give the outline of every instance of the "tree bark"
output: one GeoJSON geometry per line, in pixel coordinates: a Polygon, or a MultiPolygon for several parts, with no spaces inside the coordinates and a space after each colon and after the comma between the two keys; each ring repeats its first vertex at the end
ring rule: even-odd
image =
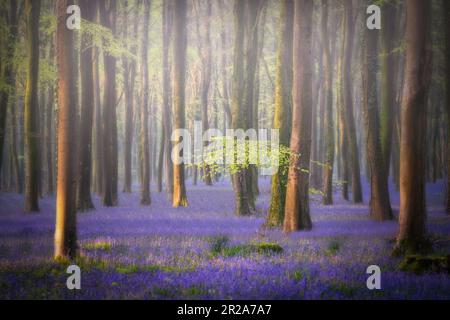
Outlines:
{"type": "MultiPolygon", "coordinates": [[[[125,104],[125,110],[126,108],[125,116],[124,161],[124,185],[123,192],[128,193],[132,192],[132,156],[133,134],[134,102],[134,92],[136,72],[136,63],[134,59],[128,59],[128,57],[123,57],[124,69],[124,82],[125,104]]],[[[133,18],[133,40],[136,40],[138,32],[138,21],[139,7],[137,4],[133,18]]],[[[127,26],[128,22],[128,14],[125,12],[124,30],[125,28],[125,36],[128,40],[128,30],[127,26]]],[[[130,50],[132,54],[136,55],[137,51],[137,46],[134,42],[131,46],[130,50]]]]}
{"type": "Polygon", "coordinates": [[[377,86],[377,61],[378,51],[377,47],[378,35],[378,31],[366,29],[365,34],[365,46],[363,56],[362,76],[363,82],[363,92],[364,96],[363,109],[366,137],[366,151],[370,175],[370,215],[372,219],[379,221],[389,220],[393,218],[390,202],[388,184],[386,177],[382,151],[382,147],[380,141],[380,127],[378,111],[377,86]]]}
{"type": "Polygon", "coordinates": [[[334,142],[333,107],[333,89],[332,85],[333,81],[333,71],[328,32],[328,3],[324,0],[322,0],[322,21],[321,26],[323,55],[324,57],[324,64],[325,80],[324,87],[326,103],[324,119],[324,129],[325,151],[325,164],[323,172],[323,205],[333,205],[333,191],[332,184],[334,160],[334,151],[335,147],[334,142]]]}
{"type": "Polygon", "coordinates": [[[352,65],[353,45],[354,37],[354,22],[353,15],[352,0],[344,0],[345,19],[344,22],[345,29],[344,34],[344,52],[345,52],[343,64],[344,109],[344,114],[345,128],[347,135],[349,146],[349,159],[351,163],[352,193],[352,199],[354,203],[361,203],[363,200],[361,184],[359,159],[355,123],[353,112],[353,94],[352,96],[353,79],[351,67],[352,65]]]}
{"type": "Polygon", "coordinates": [[[284,228],[285,233],[304,229],[309,230],[312,226],[309,210],[309,178],[311,135],[312,99],[312,59],[311,55],[312,39],[312,27],[313,1],[309,0],[295,0],[294,9],[293,62],[293,115],[292,130],[290,144],[291,154],[286,195],[284,228]]]}
{"type": "Polygon", "coordinates": [[[171,158],[171,146],[172,148],[171,135],[172,128],[171,121],[171,107],[172,105],[170,97],[171,86],[170,83],[170,71],[169,50],[171,34],[172,16],[172,11],[170,6],[171,2],[168,0],[164,0],[163,7],[162,27],[163,57],[163,119],[164,141],[164,156],[165,176],[166,192],[169,199],[173,197],[173,191],[174,187],[173,182],[173,164],[171,158]]]}
{"type": "MultiPolygon", "coordinates": [[[[93,65],[93,56],[92,41],[88,34],[83,34],[81,41],[81,53],[80,62],[81,82],[82,96],[81,111],[80,132],[78,171],[77,196],[77,209],[80,211],[86,211],[94,208],[90,190],[91,184],[92,134],[94,103],[94,88],[93,65]]],[[[89,22],[93,22],[95,18],[97,7],[97,2],[93,0],[80,0],[79,2],[82,18],[89,22]]]]}
{"type": "Polygon", "coordinates": [[[400,219],[397,245],[411,251],[419,251],[425,239],[426,225],[425,169],[426,110],[427,98],[431,75],[431,57],[432,51],[430,37],[430,2],[418,0],[406,0],[406,31],[405,35],[406,45],[406,64],[405,68],[401,120],[400,159],[400,219]]]}
{"type": "Polygon", "coordinates": [[[58,163],[56,211],[55,245],[54,258],[75,258],[77,250],[76,221],[76,200],[75,196],[76,186],[76,162],[73,156],[75,143],[76,121],[75,123],[76,111],[76,97],[77,91],[75,85],[76,70],[74,62],[74,32],[70,30],[66,27],[67,12],[66,14],[67,6],[74,3],[72,1],[62,0],[57,0],[57,26],[56,45],[58,72],[58,129],[57,133],[58,145],[58,163]]]}
{"type": "MultiPolygon", "coordinates": [[[[232,86],[232,129],[245,129],[246,125],[243,103],[244,103],[243,91],[244,83],[244,43],[244,32],[241,31],[245,29],[245,1],[235,0],[234,3],[234,26],[235,30],[234,47],[233,77],[232,86]]],[[[233,188],[235,193],[235,212],[237,216],[250,215],[250,208],[247,189],[246,173],[244,169],[232,175],[233,188]]],[[[233,150],[236,154],[236,149],[233,150]]]]}
{"type": "Polygon", "coordinates": [[[6,133],[6,122],[9,99],[10,94],[8,86],[11,87],[15,87],[15,83],[14,66],[13,61],[16,42],[18,32],[17,5],[17,0],[10,0],[10,13],[8,21],[8,41],[5,58],[4,75],[4,84],[8,87],[1,90],[0,97],[0,172],[2,167],[3,151],[4,142],[6,133]]]}
{"type": "Polygon", "coordinates": [[[39,151],[40,141],[38,121],[38,90],[39,56],[39,28],[40,6],[40,0],[26,0],[25,5],[27,33],[27,49],[28,55],[27,76],[25,97],[24,116],[25,142],[25,212],[39,211],[38,199],[39,195],[39,151]]]}
{"type": "MultiPolygon", "coordinates": [[[[281,3],[279,35],[279,46],[277,56],[277,67],[275,85],[275,108],[273,129],[280,129],[279,136],[279,141],[281,146],[287,147],[289,146],[292,105],[292,68],[293,70],[292,60],[293,22],[294,4],[293,0],[283,0],[281,3]]],[[[281,226],[284,219],[284,214],[286,193],[287,173],[283,168],[279,168],[278,172],[272,176],[271,189],[271,198],[269,210],[266,223],[269,226],[281,226]]]]}
{"type": "Polygon", "coordinates": [[[142,87],[142,99],[140,109],[140,140],[141,156],[140,163],[142,175],[141,188],[141,198],[140,203],[143,205],[151,205],[150,190],[150,160],[149,145],[148,126],[149,88],[148,61],[148,47],[150,8],[150,0],[143,0],[144,4],[144,16],[142,40],[141,55],[141,65],[142,87]]]}
{"type": "MultiPolygon", "coordinates": [[[[174,129],[185,129],[185,84],[186,62],[186,57],[187,37],[186,33],[187,23],[187,0],[178,0],[173,3],[174,9],[174,15],[173,19],[174,27],[173,52],[173,78],[174,82],[173,93],[174,121],[174,129]]],[[[174,184],[173,199],[173,207],[186,206],[188,205],[186,193],[184,163],[178,163],[178,161],[174,161],[173,170],[173,180],[174,184]]],[[[184,156],[182,149],[179,155],[175,155],[176,158],[184,156]]],[[[177,141],[181,143],[181,138],[177,141]]]]}
{"type": "Polygon", "coordinates": [[[393,52],[395,36],[397,32],[396,29],[396,3],[386,2],[383,6],[383,10],[381,34],[381,53],[380,57],[381,73],[381,85],[380,83],[381,105],[380,121],[381,127],[381,145],[385,178],[388,181],[392,144],[392,138],[394,121],[394,117],[396,82],[396,71],[398,68],[395,64],[395,56],[393,52]]]}
{"type": "Polygon", "coordinates": [[[445,33],[445,42],[446,48],[445,59],[446,75],[445,79],[446,91],[446,104],[447,122],[447,185],[446,208],[447,214],[450,214],[450,4],[447,0],[443,0],[444,9],[445,33]]]}
{"type": "MultiPolygon", "coordinates": [[[[104,80],[103,118],[103,196],[102,201],[104,206],[114,206],[118,204],[117,185],[117,176],[118,172],[117,159],[118,155],[117,150],[118,145],[117,136],[116,106],[117,102],[116,83],[116,58],[107,52],[104,52],[104,71],[105,75],[104,80]]],[[[103,26],[111,30],[112,34],[115,35],[116,27],[116,1],[112,0],[99,1],[101,23],[103,26]]]]}

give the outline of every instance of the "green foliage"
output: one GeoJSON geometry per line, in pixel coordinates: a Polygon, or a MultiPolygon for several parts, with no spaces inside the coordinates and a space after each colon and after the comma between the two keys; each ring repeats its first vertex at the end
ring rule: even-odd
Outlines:
{"type": "Polygon", "coordinates": [[[270,242],[265,242],[244,244],[238,245],[228,246],[229,239],[225,237],[218,237],[211,241],[210,251],[213,257],[220,255],[224,257],[245,256],[249,256],[253,254],[270,255],[275,254],[279,254],[283,252],[283,248],[279,244],[270,242]]]}
{"type": "MultiPolygon", "coordinates": [[[[291,151],[289,147],[282,145],[274,149],[271,148],[271,143],[267,141],[253,140],[246,139],[245,142],[239,141],[233,137],[214,137],[209,144],[203,149],[203,155],[196,155],[195,161],[200,169],[208,166],[212,175],[228,173],[235,174],[249,168],[250,164],[254,165],[258,168],[278,168],[280,174],[287,175],[289,169],[291,157],[300,157],[300,154],[296,154],[291,151]],[[266,155],[266,161],[262,160],[262,155],[266,155]],[[244,146],[237,144],[244,143],[244,146]],[[228,159],[234,159],[229,162],[228,159]],[[221,165],[219,162],[225,162],[221,165]],[[233,147],[228,146],[233,145],[233,147]]],[[[305,171],[303,168],[299,170],[305,171]]]]}
{"type": "Polygon", "coordinates": [[[326,255],[330,255],[331,256],[337,254],[341,248],[341,243],[339,239],[333,239],[328,243],[326,251],[326,255]]]}
{"type": "Polygon", "coordinates": [[[112,243],[107,241],[95,241],[97,242],[92,242],[84,244],[83,247],[84,249],[89,250],[99,250],[108,252],[111,251],[112,247],[112,243]]]}
{"type": "Polygon", "coordinates": [[[406,272],[412,272],[416,274],[422,274],[426,272],[445,272],[450,273],[450,255],[444,256],[433,256],[411,255],[407,255],[402,261],[399,265],[399,269],[406,272]]]}
{"type": "MultiPolygon", "coordinates": [[[[82,19],[81,27],[82,35],[87,37],[91,41],[88,41],[88,46],[95,46],[99,48],[102,48],[105,53],[114,57],[125,57],[136,60],[137,59],[136,55],[132,54],[127,48],[126,44],[131,45],[136,41],[136,39],[128,40],[127,43],[122,40],[115,37],[111,30],[99,24],[90,22],[82,19]]],[[[84,50],[88,47],[84,47],[80,50],[84,50]]]]}

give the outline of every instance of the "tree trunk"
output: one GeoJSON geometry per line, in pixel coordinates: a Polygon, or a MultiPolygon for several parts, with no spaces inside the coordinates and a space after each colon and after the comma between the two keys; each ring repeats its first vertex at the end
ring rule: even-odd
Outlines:
{"type": "Polygon", "coordinates": [[[377,86],[377,58],[378,52],[377,47],[378,31],[366,29],[365,34],[365,49],[363,55],[363,59],[362,74],[364,95],[363,108],[366,137],[366,151],[370,175],[370,215],[372,219],[379,221],[389,220],[393,218],[392,214],[389,196],[388,182],[386,178],[381,144],[379,135],[380,127],[378,111],[377,86]]]}
{"type": "Polygon", "coordinates": [[[93,72],[94,84],[94,104],[95,108],[94,117],[95,126],[94,135],[94,147],[95,153],[93,165],[94,189],[97,194],[101,196],[103,195],[103,172],[104,168],[103,155],[103,136],[102,117],[103,119],[102,110],[102,104],[100,96],[99,72],[100,52],[97,48],[94,48],[95,56],[95,60],[93,72]]]}
{"type": "Polygon", "coordinates": [[[150,8],[150,0],[144,0],[144,21],[142,38],[141,57],[142,94],[142,99],[140,109],[140,139],[141,157],[140,162],[142,175],[141,188],[141,198],[140,203],[143,205],[151,205],[150,190],[150,160],[149,145],[148,126],[149,88],[148,61],[148,47],[150,8]]]}
{"type": "MultiPolygon", "coordinates": [[[[201,92],[202,120],[202,129],[204,133],[209,129],[208,116],[208,100],[209,90],[211,83],[211,77],[212,57],[210,29],[211,29],[211,2],[206,0],[205,34],[205,41],[201,44],[203,44],[202,57],[202,79],[201,92]]],[[[205,184],[209,186],[212,185],[211,168],[206,164],[203,169],[203,177],[205,184]]],[[[208,142],[205,142],[204,146],[208,146],[208,142]]]]}
{"type": "MultiPolygon", "coordinates": [[[[12,62],[14,55],[18,31],[17,10],[17,0],[10,0],[10,13],[8,21],[8,42],[6,52],[4,72],[4,83],[6,86],[15,87],[14,65],[12,62]]],[[[2,167],[3,149],[6,132],[6,121],[9,98],[10,93],[8,92],[8,88],[2,88],[0,95],[0,171],[2,167]]]]}
{"type": "Polygon", "coordinates": [[[25,97],[24,116],[25,142],[25,212],[39,211],[38,201],[39,193],[39,150],[40,142],[38,120],[38,83],[39,61],[39,27],[40,5],[40,0],[26,0],[25,5],[27,33],[27,45],[28,57],[27,76],[25,97]]]}
{"type": "Polygon", "coordinates": [[[419,0],[407,0],[406,5],[407,14],[406,21],[406,60],[402,103],[401,124],[400,157],[400,222],[397,244],[407,250],[416,251],[420,249],[425,238],[426,218],[425,173],[425,166],[426,108],[428,91],[431,75],[431,62],[430,19],[430,2],[419,0]]]}
{"type": "MultiPolygon", "coordinates": [[[[91,185],[91,166],[92,150],[91,146],[92,140],[92,131],[94,104],[94,88],[93,65],[93,51],[89,34],[83,34],[81,41],[81,54],[80,61],[81,83],[82,95],[81,112],[79,149],[77,196],[77,209],[81,211],[85,211],[95,208],[92,201],[90,189],[91,185]]],[[[82,18],[89,22],[93,22],[95,18],[97,6],[97,2],[92,0],[79,0],[82,18]]]]}
{"type": "Polygon", "coordinates": [[[343,77],[344,97],[344,112],[345,130],[347,131],[347,135],[349,146],[349,159],[351,163],[352,187],[352,199],[354,203],[360,203],[363,201],[361,184],[359,158],[355,124],[353,112],[353,100],[352,87],[354,87],[351,67],[352,65],[352,59],[354,35],[354,24],[352,2],[351,0],[344,0],[345,13],[344,24],[345,29],[344,34],[344,50],[345,54],[343,62],[343,69],[344,73],[343,77]]]}
{"type": "MultiPolygon", "coordinates": [[[[283,0],[281,3],[280,20],[279,35],[279,47],[277,57],[277,65],[275,89],[275,96],[274,129],[279,129],[279,141],[281,146],[288,147],[290,136],[290,124],[292,108],[292,52],[294,2],[291,0],[283,0]]],[[[277,173],[272,176],[271,189],[271,198],[269,210],[266,223],[269,226],[281,226],[284,219],[284,214],[286,193],[287,175],[286,171],[280,167],[277,173]]]]}
{"type": "Polygon", "coordinates": [[[334,142],[333,107],[333,75],[332,58],[330,52],[330,48],[328,32],[328,3],[324,0],[322,0],[322,21],[321,28],[323,47],[325,80],[324,87],[326,103],[324,119],[324,127],[325,153],[325,164],[323,172],[323,205],[333,205],[333,191],[332,184],[334,160],[334,151],[335,147],[334,142]]]}
{"type": "MultiPolygon", "coordinates": [[[[187,0],[178,0],[173,3],[174,9],[174,15],[173,19],[174,27],[173,52],[173,78],[174,82],[173,95],[174,119],[174,129],[185,129],[185,84],[186,62],[186,57],[187,37],[186,33],[187,23],[187,0]]],[[[180,162],[178,157],[183,157],[183,151],[181,150],[180,154],[175,154],[173,170],[173,180],[174,184],[173,197],[173,207],[188,206],[186,193],[185,180],[184,162],[180,162]]],[[[178,141],[181,142],[181,136],[178,141]]]]}
{"type": "Polygon", "coordinates": [[[304,229],[309,230],[312,226],[309,210],[309,172],[311,137],[312,93],[312,59],[311,55],[312,39],[312,26],[313,4],[313,0],[295,0],[294,9],[293,62],[293,117],[291,138],[290,143],[291,155],[286,196],[284,228],[285,233],[304,229]]]}
{"type": "MultiPolygon", "coordinates": [[[[117,132],[116,109],[117,102],[116,83],[116,58],[107,52],[104,52],[104,70],[105,74],[104,81],[103,118],[103,197],[102,201],[104,206],[116,206],[118,201],[117,194],[117,173],[118,168],[117,163],[117,132]]],[[[99,1],[101,22],[103,26],[111,30],[114,36],[116,28],[116,1],[112,0],[99,1]]]]}
{"type": "Polygon", "coordinates": [[[392,139],[394,119],[395,96],[396,72],[398,68],[395,64],[395,57],[393,52],[394,48],[394,43],[396,31],[396,3],[385,2],[383,6],[383,12],[381,34],[381,53],[380,57],[381,73],[381,82],[380,86],[381,100],[381,119],[380,124],[381,128],[381,147],[385,177],[388,181],[392,144],[392,139]]]}
{"type": "Polygon", "coordinates": [[[76,99],[77,91],[75,86],[76,68],[74,61],[74,32],[66,28],[67,10],[68,5],[73,3],[72,1],[62,0],[57,0],[57,26],[56,45],[58,72],[58,128],[57,132],[58,158],[57,191],[56,210],[55,247],[54,258],[75,258],[77,250],[76,221],[76,200],[75,196],[76,188],[76,162],[73,156],[75,143],[75,136],[76,99]]]}
{"type": "Polygon", "coordinates": [[[445,79],[446,91],[446,103],[447,123],[447,187],[446,210],[449,215],[450,213],[450,4],[447,0],[443,0],[444,7],[445,35],[445,43],[446,47],[445,58],[446,75],[445,79]]]}
{"type": "Polygon", "coordinates": [[[171,158],[172,145],[171,138],[172,125],[171,124],[171,107],[172,105],[170,97],[171,88],[170,81],[170,74],[169,53],[172,19],[172,11],[170,6],[171,2],[168,0],[164,0],[162,17],[163,55],[163,104],[162,108],[163,118],[164,142],[164,155],[165,176],[166,192],[169,199],[173,198],[173,191],[174,187],[173,182],[173,164],[171,158]]]}
{"type": "MultiPolygon", "coordinates": [[[[123,192],[128,193],[132,192],[132,156],[133,134],[134,103],[134,91],[136,72],[136,63],[134,59],[129,60],[127,56],[123,58],[124,68],[124,80],[125,102],[125,122],[124,155],[124,185],[123,192]]],[[[138,33],[138,22],[139,6],[136,4],[135,13],[133,19],[133,40],[136,40],[138,33]]],[[[128,16],[125,12],[124,30],[125,28],[125,37],[128,38],[127,26],[128,22],[128,16]]],[[[134,42],[131,46],[130,50],[132,54],[136,55],[137,51],[137,46],[134,42]]]]}
{"type": "MultiPolygon", "coordinates": [[[[235,0],[234,3],[234,26],[235,30],[234,49],[233,75],[232,88],[232,129],[244,129],[246,126],[243,103],[244,69],[244,32],[241,31],[245,29],[245,1],[235,0]]],[[[246,181],[246,174],[245,170],[240,170],[240,171],[232,175],[233,188],[235,193],[235,199],[236,203],[235,208],[235,213],[239,216],[250,214],[250,209],[246,181]]],[[[236,157],[236,144],[234,141],[234,152],[236,157]]]]}

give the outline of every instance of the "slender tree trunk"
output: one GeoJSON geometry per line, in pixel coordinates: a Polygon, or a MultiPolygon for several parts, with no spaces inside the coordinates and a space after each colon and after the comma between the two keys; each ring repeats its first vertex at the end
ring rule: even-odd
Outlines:
{"type": "Polygon", "coordinates": [[[228,83],[227,60],[227,41],[226,33],[227,31],[225,23],[224,15],[223,0],[218,0],[221,22],[221,26],[220,39],[222,46],[221,63],[222,85],[222,104],[226,117],[227,128],[230,128],[232,119],[228,91],[228,83]]]}
{"type": "Polygon", "coordinates": [[[74,32],[66,28],[67,10],[68,5],[73,4],[73,1],[61,0],[57,0],[57,26],[56,45],[58,72],[58,128],[57,132],[58,146],[58,163],[56,211],[55,245],[54,258],[75,258],[77,250],[76,221],[76,199],[75,195],[76,187],[76,164],[75,157],[73,157],[75,141],[76,124],[75,120],[76,114],[76,99],[77,91],[75,86],[76,68],[74,62],[74,32]]]}
{"type": "Polygon", "coordinates": [[[148,63],[148,47],[150,8],[150,0],[144,0],[144,21],[142,38],[141,57],[142,94],[142,99],[140,109],[140,139],[141,157],[140,162],[142,175],[141,188],[141,199],[140,201],[142,205],[151,205],[150,190],[150,159],[149,146],[148,125],[149,121],[148,117],[149,97],[149,86],[148,63]]]}
{"type": "MultiPolygon", "coordinates": [[[[90,190],[91,184],[92,134],[94,103],[94,88],[93,65],[93,50],[91,44],[91,40],[89,34],[83,34],[81,41],[82,51],[81,49],[80,66],[81,77],[82,99],[81,107],[80,136],[79,149],[77,196],[77,209],[81,211],[89,210],[94,208],[90,190]]],[[[96,0],[79,0],[82,18],[92,23],[95,19],[97,4],[96,0]]]]}
{"type": "MultiPolygon", "coordinates": [[[[210,32],[211,18],[211,2],[207,1],[205,4],[206,8],[206,13],[204,29],[205,31],[205,39],[201,43],[202,47],[200,51],[202,61],[201,92],[201,111],[202,129],[205,133],[209,128],[208,110],[210,85],[211,80],[212,58],[212,53],[210,32]]],[[[212,185],[211,170],[208,164],[203,167],[203,179],[206,185],[212,185]]],[[[205,147],[209,144],[205,141],[204,145],[205,147]]]]}
{"type": "MultiPolygon", "coordinates": [[[[277,57],[277,66],[275,86],[275,98],[274,129],[280,129],[279,141],[281,146],[288,147],[290,136],[290,124],[292,108],[292,72],[293,68],[292,61],[293,25],[294,3],[292,0],[283,0],[281,4],[280,19],[281,23],[279,29],[279,47],[277,57]]],[[[266,223],[269,226],[281,226],[284,219],[284,214],[286,193],[287,173],[283,168],[279,168],[278,172],[272,176],[271,193],[271,198],[269,210],[266,223]]]]}
{"type": "Polygon", "coordinates": [[[95,109],[94,116],[95,128],[94,133],[94,138],[95,146],[94,144],[95,156],[93,166],[94,188],[95,192],[99,195],[103,195],[103,151],[103,138],[102,131],[103,133],[102,120],[102,104],[100,96],[99,71],[100,51],[94,48],[95,55],[95,59],[93,72],[94,82],[94,103],[95,109]]]}
{"type": "MultiPolygon", "coordinates": [[[[53,140],[54,124],[54,107],[55,101],[54,92],[54,88],[52,84],[50,84],[47,89],[47,100],[45,124],[45,140],[47,144],[47,153],[46,157],[47,173],[47,193],[51,196],[54,192],[54,153],[54,144],[53,140]]],[[[49,58],[51,62],[54,62],[54,40],[52,37],[50,47],[49,58]]]]}
{"type": "Polygon", "coordinates": [[[353,98],[352,89],[354,85],[353,80],[351,67],[352,65],[352,59],[354,35],[354,24],[352,2],[351,0],[344,0],[345,14],[344,27],[345,25],[344,38],[345,54],[343,64],[343,69],[344,73],[343,77],[344,95],[344,117],[349,146],[349,159],[351,163],[352,187],[352,199],[354,203],[359,203],[363,201],[361,184],[359,158],[355,124],[353,112],[353,98]]]}
{"type": "Polygon", "coordinates": [[[396,70],[399,68],[395,66],[395,57],[393,52],[394,48],[394,43],[396,31],[396,3],[390,2],[386,2],[383,6],[383,12],[381,34],[381,53],[380,57],[381,73],[381,82],[380,86],[381,100],[381,135],[381,145],[385,177],[388,181],[392,144],[392,139],[394,119],[395,96],[396,70]]]}
{"type": "Polygon", "coordinates": [[[321,29],[324,54],[324,60],[325,82],[324,89],[326,93],[324,97],[326,100],[324,127],[325,135],[324,133],[325,145],[325,166],[323,172],[323,205],[333,205],[333,192],[332,183],[334,160],[334,136],[333,113],[333,89],[332,85],[333,81],[333,75],[332,58],[330,52],[330,48],[328,32],[328,4],[326,0],[322,0],[322,20],[321,29]]]}
{"type": "Polygon", "coordinates": [[[25,144],[25,212],[39,211],[38,201],[39,193],[39,150],[40,142],[38,120],[38,83],[39,61],[39,27],[40,5],[40,0],[26,0],[25,5],[27,32],[28,58],[27,75],[24,112],[25,144]]]}
{"type": "Polygon", "coordinates": [[[447,0],[443,0],[444,9],[445,33],[445,40],[446,48],[445,59],[446,75],[445,79],[446,89],[446,103],[447,123],[447,195],[446,210],[449,215],[450,213],[450,4],[447,0]]]}
{"type": "Polygon", "coordinates": [[[385,173],[382,150],[379,133],[380,127],[378,111],[377,86],[377,59],[378,51],[377,47],[378,35],[378,31],[366,29],[365,34],[365,46],[363,56],[362,74],[364,95],[363,108],[366,136],[366,151],[370,173],[370,215],[372,219],[379,221],[389,220],[393,218],[390,202],[388,184],[385,173]]]}
{"type": "MultiPolygon", "coordinates": [[[[125,114],[125,128],[124,161],[124,185],[123,192],[128,193],[132,192],[132,156],[133,134],[134,102],[134,91],[136,72],[136,62],[133,60],[129,60],[127,56],[123,58],[124,64],[124,83],[126,111],[125,114]]],[[[133,21],[133,40],[136,40],[138,33],[138,22],[139,6],[136,5],[133,21]]],[[[128,37],[127,27],[128,21],[128,16],[125,12],[125,18],[124,25],[126,37],[128,37]]],[[[137,45],[133,43],[130,50],[132,54],[136,55],[137,51],[137,45]]]]}
{"type": "Polygon", "coordinates": [[[171,109],[172,103],[170,97],[171,88],[170,81],[170,73],[169,52],[172,18],[172,11],[170,6],[171,2],[168,0],[164,0],[163,7],[162,27],[163,47],[163,111],[162,109],[163,117],[164,143],[165,157],[164,155],[165,176],[166,192],[169,199],[173,198],[173,191],[174,187],[173,182],[173,164],[171,158],[172,145],[171,138],[172,125],[171,124],[171,109]]]}
{"type": "MultiPolygon", "coordinates": [[[[14,87],[15,85],[14,65],[12,62],[14,55],[18,31],[17,10],[17,0],[10,0],[10,13],[8,21],[8,41],[6,53],[6,61],[4,69],[4,85],[14,87]]],[[[0,171],[2,166],[3,152],[3,148],[6,132],[6,121],[9,98],[10,93],[9,93],[7,88],[3,88],[0,93],[0,171]]]]}
{"type": "Polygon", "coordinates": [[[293,64],[294,69],[293,78],[293,117],[290,147],[292,153],[289,167],[285,209],[284,232],[290,232],[305,229],[311,229],[312,225],[309,210],[309,170],[311,138],[312,94],[312,59],[311,55],[312,39],[312,30],[313,0],[295,0],[294,9],[293,64]]]}
{"type": "MultiPolygon", "coordinates": [[[[232,88],[232,129],[245,129],[246,125],[243,103],[244,103],[243,91],[244,81],[244,69],[245,65],[243,60],[244,54],[244,32],[241,31],[245,29],[245,1],[235,0],[234,3],[234,26],[235,30],[234,49],[233,77],[232,88]]],[[[250,208],[247,190],[246,171],[241,169],[240,171],[232,175],[233,186],[235,194],[235,199],[236,203],[235,208],[235,213],[239,216],[250,214],[250,208]]],[[[236,148],[236,142],[234,142],[234,148],[236,148]]],[[[234,149],[235,155],[236,157],[236,149],[234,149]]]]}
{"type": "MultiPolygon", "coordinates": [[[[187,22],[187,0],[178,0],[173,3],[174,9],[174,15],[173,19],[174,27],[173,52],[173,78],[174,82],[173,93],[174,125],[174,129],[185,129],[185,84],[186,62],[187,34],[186,34],[187,22]]],[[[173,197],[173,207],[188,206],[186,193],[184,163],[180,159],[183,155],[182,149],[180,153],[175,155],[173,170],[173,180],[174,184],[173,197]]],[[[181,137],[178,141],[181,142],[181,137]]]]}
{"type": "Polygon", "coordinates": [[[398,246],[408,250],[416,251],[420,249],[425,237],[426,219],[425,174],[425,166],[426,108],[428,91],[431,75],[431,63],[430,18],[430,2],[419,0],[407,0],[406,5],[406,64],[405,69],[401,119],[400,162],[400,223],[397,241],[398,246]]]}
{"type": "MultiPolygon", "coordinates": [[[[103,197],[102,201],[104,206],[116,206],[118,201],[117,194],[117,142],[117,133],[116,110],[117,99],[116,86],[116,58],[108,53],[104,51],[104,68],[105,76],[104,80],[103,119],[103,197]]],[[[114,36],[116,27],[116,1],[112,0],[99,1],[101,22],[103,26],[111,30],[114,36]]]]}

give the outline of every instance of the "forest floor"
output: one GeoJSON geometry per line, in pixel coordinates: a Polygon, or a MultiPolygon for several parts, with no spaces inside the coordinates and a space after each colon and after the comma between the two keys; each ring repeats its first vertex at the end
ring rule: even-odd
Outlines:
{"type": "MultiPolygon", "coordinates": [[[[36,214],[23,214],[23,196],[10,193],[0,193],[0,299],[270,299],[450,299],[450,274],[427,272],[421,275],[398,270],[401,259],[392,257],[391,252],[398,225],[396,221],[380,223],[371,221],[368,216],[368,192],[365,184],[365,204],[356,205],[343,201],[337,191],[334,205],[326,207],[313,200],[311,206],[313,230],[285,235],[280,231],[262,228],[270,197],[270,179],[260,179],[261,192],[257,205],[258,213],[249,217],[237,217],[233,214],[234,198],[230,185],[227,181],[218,182],[213,187],[188,185],[189,208],[172,208],[164,193],[152,192],[152,205],[148,207],[139,206],[139,193],[120,194],[119,206],[112,208],[102,207],[98,198],[94,198],[97,210],[78,214],[78,233],[81,256],[76,263],[81,267],[81,290],[68,290],[66,286],[66,265],[52,261],[53,240],[55,213],[55,197],[46,197],[40,202],[41,212],[36,214]],[[381,290],[368,290],[366,268],[374,264],[381,268],[381,290]]],[[[443,182],[428,185],[428,231],[441,244],[437,252],[450,254],[450,217],[444,214],[442,203],[443,182]]],[[[398,213],[398,193],[391,189],[394,212],[398,213]]]]}

